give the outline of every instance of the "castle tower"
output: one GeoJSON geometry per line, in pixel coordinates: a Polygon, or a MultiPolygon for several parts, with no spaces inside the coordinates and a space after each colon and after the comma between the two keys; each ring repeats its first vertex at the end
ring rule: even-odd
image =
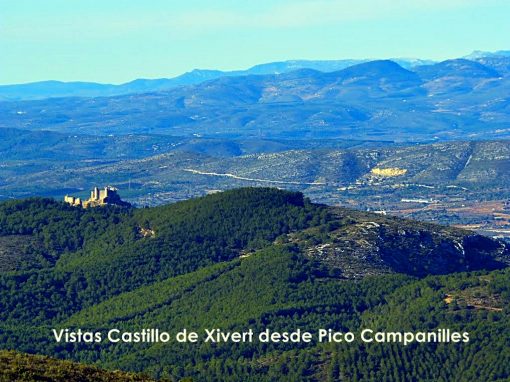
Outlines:
{"type": "Polygon", "coordinates": [[[99,195],[100,195],[98,187],[94,187],[94,188],[91,192],[91,198],[89,199],[94,200],[99,200],[99,195]]]}

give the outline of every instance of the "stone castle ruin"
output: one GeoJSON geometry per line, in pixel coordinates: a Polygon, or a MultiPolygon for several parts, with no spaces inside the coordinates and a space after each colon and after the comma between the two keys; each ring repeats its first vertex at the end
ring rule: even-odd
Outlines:
{"type": "Polygon", "coordinates": [[[122,200],[117,192],[118,190],[117,188],[109,186],[105,186],[103,190],[96,187],[91,191],[90,198],[86,200],[81,200],[81,198],[67,195],[64,197],[64,201],[69,204],[75,206],[79,206],[85,208],[92,207],[96,207],[106,205],[115,205],[127,207],[131,205],[129,203],[122,200]]]}

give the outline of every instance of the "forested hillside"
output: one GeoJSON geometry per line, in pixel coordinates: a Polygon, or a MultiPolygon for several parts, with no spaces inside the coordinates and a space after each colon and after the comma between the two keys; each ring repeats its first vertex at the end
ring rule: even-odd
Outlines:
{"type": "MultiPolygon", "coordinates": [[[[429,380],[502,381],[510,375],[509,330],[510,274],[510,253],[507,244],[462,230],[314,204],[299,193],[266,188],[243,188],[155,208],[127,209],[110,207],[82,210],[45,198],[0,203],[0,343],[5,349],[44,354],[114,369],[147,373],[155,378],[238,381],[308,380],[389,381],[414,380],[419,374],[429,380]],[[214,327],[225,331],[316,331],[321,328],[358,334],[363,329],[428,332],[446,328],[469,333],[469,343],[332,343],[313,341],[309,343],[179,343],[172,341],[163,343],[57,342],[51,329],[66,329],[106,333],[111,328],[131,332],[153,327],[173,334],[184,328],[201,333],[214,327]]],[[[8,366],[0,365],[0,375],[8,366]]]]}
{"type": "Polygon", "coordinates": [[[0,351],[0,381],[5,382],[29,382],[44,381],[67,382],[83,382],[87,381],[96,382],[149,382],[154,380],[145,376],[117,371],[112,372],[102,370],[98,368],[79,364],[73,362],[56,360],[48,357],[27,355],[14,352],[0,351]]]}

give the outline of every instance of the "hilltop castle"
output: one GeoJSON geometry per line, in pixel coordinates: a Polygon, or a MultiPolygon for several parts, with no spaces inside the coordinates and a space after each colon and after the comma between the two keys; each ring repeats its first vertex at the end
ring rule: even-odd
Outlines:
{"type": "Polygon", "coordinates": [[[97,186],[92,190],[89,199],[83,201],[79,198],[72,196],[67,195],[64,197],[64,201],[74,206],[80,206],[84,208],[101,206],[105,205],[109,205],[130,206],[130,204],[122,200],[118,194],[116,188],[109,186],[107,186],[100,190],[97,186]]]}

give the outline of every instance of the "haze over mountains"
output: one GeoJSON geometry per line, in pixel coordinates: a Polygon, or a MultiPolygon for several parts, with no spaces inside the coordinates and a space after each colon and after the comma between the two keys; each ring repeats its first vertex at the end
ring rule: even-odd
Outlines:
{"type": "MultiPolygon", "coordinates": [[[[173,78],[147,79],[138,79],[118,85],[79,81],[67,82],[52,80],[20,84],[0,85],[0,100],[30,100],[63,97],[89,97],[110,96],[135,93],[167,90],[178,86],[191,85],[226,76],[236,76],[278,74],[285,73],[301,69],[312,69],[323,72],[334,72],[361,63],[371,61],[370,59],[343,59],[339,60],[291,60],[259,64],[245,70],[226,71],[207,69],[195,69],[173,78]]],[[[499,51],[493,52],[475,51],[463,58],[483,63],[487,62],[488,66],[499,65],[499,60],[503,57],[510,57],[510,51],[499,51]]],[[[411,69],[418,66],[434,64],[438,62],[432,60],[415,58],[395,58],[390,59],[406,69],[411,69]]]]}
{"type": "MultiPolygon", "coordinates": [[[[166,90],[179,86],[195,84],[210,80],[228,76],[236,76],[278,74],[285,73],[305,68],[326,72],[337,71],[359,63],[370,61],[366,60],[345,59],[343,60],[292,60],[259,64],[245,70],[227,71],[200,69],[196,69],[173,78],[147,79],[138,79],[119,85],[105,84],[90,82],[65,82],[52,80],[22,84],[6,85],[0,85],[0,100],[22,100],[64,97],[88,97],[109,96],[143,92],[148,92],[166,90]]],[[[409,59],[395,59],[402,67],[407,68],[423,64],[432,64],[433,60],[409,59]]]]}
{"type": "MultiPolygon", "coordinates": [[[[510,136],[508,125],[510,118],[508,92],[510,88],[510,58],[505,56],[491,56],[472,60],[458,59],[431,64],[414,66],[408,70],[390,60],[364,62],[331,72],[323,72],[308,68],[286,71],[302,64],[283,63],[282,74],[231,75],[205,81],[202,72],[199,83],[169,88],[137,81],[131,84],[137,92],[129,95],[89,98],[73,97],[27,101],[0,102],[1,127],[35,130],[48,130],[70,134],[104,135],[113,134],[161,134],[179,136],[197,136],[230,138],[317,139],[348,139],[407,142],[465,139],[504,138],[510,136]]],[[[270,65],[272,73],[277,70],[270,65]]]]}
{"type": "MultiPolygon", "coordinates": [[[[343,59],[339,60],[291,60],[259,64],[244,70],[225,71],[210,69],[195,69],[175,77],[170,78],[148,79],[141,78],[119,85],[79,81],[66,82],[50,79],[43,81],[19,84],[0,85],[0,100],[32,100],[48,98],[69,97],[98,97],[167,90],[175,87],[196,84],[206,81],[229,76],[265,75],[270,74],[280,74],[303,69],[311,69],[323,72],[332,72],[341,70],[351,66],[366,62],[373,61],[373,59],[343,59]]],[[[493,52],[475,51],[462,58],[488,64],[488,66],[498,65],[501,58],[510,56],[510,51],[499,51],[493,52]]],[[[404,68],[410,70],[418,66],[435,64],[437,61],[415,58],[392,58],[391,60],[397,63],[404,68]]]]}

